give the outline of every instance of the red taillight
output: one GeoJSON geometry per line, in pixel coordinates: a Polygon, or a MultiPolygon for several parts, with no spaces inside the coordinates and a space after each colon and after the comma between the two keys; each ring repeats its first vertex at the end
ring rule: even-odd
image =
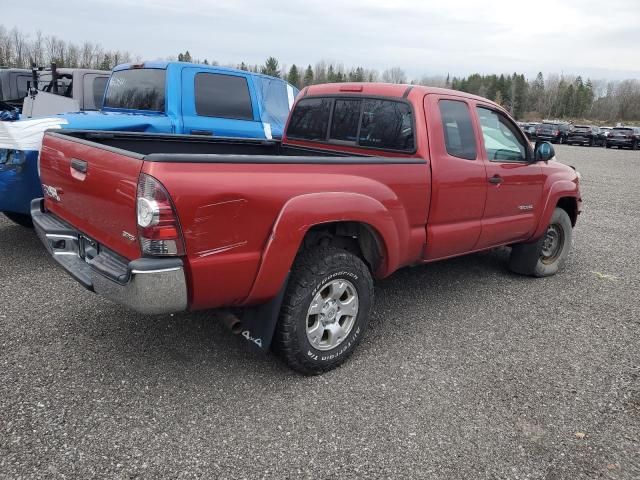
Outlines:
{"type": "Polygon", "coordinates": [[[147,255],[162,256],[179,256],[184,255],[184,246],[179,223],[175,210],[168,193],[159,181],[149,175],[141,174],[138,182],[136,207],[137,215],[138,235],[140,239],[142,253],[147,255]]]}
{"type": "Polygon", "coordinates": [[[560,132],[556,130],[554,133],[554,135],[558,135],[559,133],[560,132]]]}

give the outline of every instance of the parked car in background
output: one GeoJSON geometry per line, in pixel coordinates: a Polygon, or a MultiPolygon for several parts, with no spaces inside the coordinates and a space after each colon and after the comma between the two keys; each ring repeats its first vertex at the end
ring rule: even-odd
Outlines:
{"type": "Polygon", "coordinates": [[[604,146],[605,141],[604,136],[602,136],[600,128],[595,126],[580,125],[576,125],[568,132],[567,136],[566,143],[570,145],[604,146]]]}
{"type": "Polygon", "coordinates": [[[26,69],[0,68],[0,101],[7,105],[7,108],[14,108],[21,109],[23,101],[27,94],[32,76],[31,71],[26,69]]]}
{"type": "Polygon", "coordinates": [[[16,109],[22,114],[20,118],[29,118],[68,112],[72,112],[88,110],[96,110],[100,108],[106,85],[110,72],[97,70],[70,68],[57,68],[53,63],[51,69],[0,69],[0,100],[11,108],[16,109]]]}
{"type": "Polygon", "coordinates": [[[59,68],[54,67],[50,70],[34,72],[34,77],[37,88],[30,90],[23,103],[21,118],[32,118],[69,112],[91,111],[100,109],[108,80],[111,72],[102,70],[71,68],[59,68]]]}
{"type": "Polygon", "coordinates": [[[534,122],[530,122],[532,123],[528,123],[524,129],[525,134],[529,140],[536,140],[536,131],[539,124],[540,123],[534,122]]]}
{"type": "Polygon", "coordinates": [[[636,151],[640,146],[640,127],[615,127],[610,132],[606,140],[606,148],[616,147],[619,148],[630,148],[636,151]]]}
{"type": "Polygon", "coordinates": [[[291,367],[305,374],[319,374],[340,365],[353,351],[366,332],[374,294],[373,278],[385,278],[401,267],[422,264],[505,245],[512,246],[510,268],[517,273],[541,277],[555,274],[563,265],[571,247],[572,231],[581,210],[580,175],[572,168],[554,160],[553,146],[543,141],[534,148],[507,112],[492,101],[458,91],[405,85],[347,83],[311,86],[302,91],[290,116],[282,142],[138,133],[64,131],[45,133],[40,166],[45,197],[31,202],[35,230],[53,258],[84,287],[106,298],[146,314],[231,307],[222,317],[229,328],[263,350],[273,347],[291,367]]]}
{"type": "MultiPolygon", "coordinates": [[[[29,207],[31,200],[43,194],[38,176],[37,160],[44,129],[55,128],[112,131],[125,131],[264,139],[280,138],[290,109],[298,92],[296,88],[281,79],[245,71],[215,66],[175,62],[148,62],[120,65],[114,69],[108,82],[102,107],[99,111],[86,111],[14,122],[0,122],[0,212],[21,225],[30,225],[29,207]]],[[[92,92],[88,92],[89,101],[93,101],[92,92]]]]}
{"type": "Polygon", "coordinates": [[[608,136],[613,127],[602,126],[600,127],[601,135],[605,138],[608,136]]]}
{"type": "Polygon", "coordinates": [[[569,132],[571,129],[571,124],[559,122],[544,122],[537,126],[535,135],[537,140],[545,140],[554,143],[565,143],[569,132]]]}

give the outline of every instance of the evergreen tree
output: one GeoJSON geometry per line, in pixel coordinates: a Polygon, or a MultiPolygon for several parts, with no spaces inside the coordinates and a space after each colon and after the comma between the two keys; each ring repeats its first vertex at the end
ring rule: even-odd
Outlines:
{"type": "Polygon", "coordinates": [[[279,78],[280,76],[279,64],[278,60],[274,57],[268,57],[264,65],[261,69],[261,73],[271,76],[279,78]]]}
{"type": "Polygon", "coordinates": [[[327,72],[327,81],[330,83],[332,83],[336,81],[335,73],[333,65],[329,65],[327,72]]]}
{"type": "Polygon", "coordinates": [[[299,86],[300,82],[300,76],[296,65],[294,64],[293,64],[290,69],[287,77],[287,81],[291,84],[297,87],[299,86]]]}
{"type": "MultiPolygon", "coordinates": [[[[113,66],[112,65],[111,57],[109,53],[106,53],[103,58],[101,64],[100,62],[99,69],[102,70],[111,70],[113,66]]],[[[60,63],[55,62],[58,67],[61,67],[60,63]]]]}
{"type": "Polygon", "coordinates": [[[184,55],[184,62],[192,62],[192,58],[188,50],[187,50],[184,55]]]}
{"type": "Polygon", "coordinates": [[[312,68],[310,64],[305,71],[305,72],[303,80],[303,85],[306,86],[312,85],[314,81],[314,73],[312,68]]]}

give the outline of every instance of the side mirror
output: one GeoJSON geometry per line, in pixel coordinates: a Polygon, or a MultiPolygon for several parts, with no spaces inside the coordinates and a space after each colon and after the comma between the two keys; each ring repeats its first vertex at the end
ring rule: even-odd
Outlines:
{"type": "Polygon", "coordinates": [[[536,143],[534,153],[534,161],[543,161],[547,162],[555,157],[555,151],[553,145],[549,142],[544,141],[536,143]]]}

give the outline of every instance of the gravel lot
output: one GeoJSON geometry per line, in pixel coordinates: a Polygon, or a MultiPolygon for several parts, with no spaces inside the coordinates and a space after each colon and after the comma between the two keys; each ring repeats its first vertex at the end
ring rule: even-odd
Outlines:
{"type": "Polygon", "coordinates": [[[0,220],[0,478],[384,478],[519,479],[640,478],[640,197],[640,152],[558,146],[559,158],[582,171],[585,211],[575,232],[574,249],[564,272],[543,281],[508,274],[506,249],[401,271],[378,285],[376,307],[370,330],[354,356],[344,366],[321,377],[305,378],[291,372],[274,357],[252,352],[241,338],[232,336],[207,313],[145,318],[89,294],[51,263],[33,232],[0,220]]]}

